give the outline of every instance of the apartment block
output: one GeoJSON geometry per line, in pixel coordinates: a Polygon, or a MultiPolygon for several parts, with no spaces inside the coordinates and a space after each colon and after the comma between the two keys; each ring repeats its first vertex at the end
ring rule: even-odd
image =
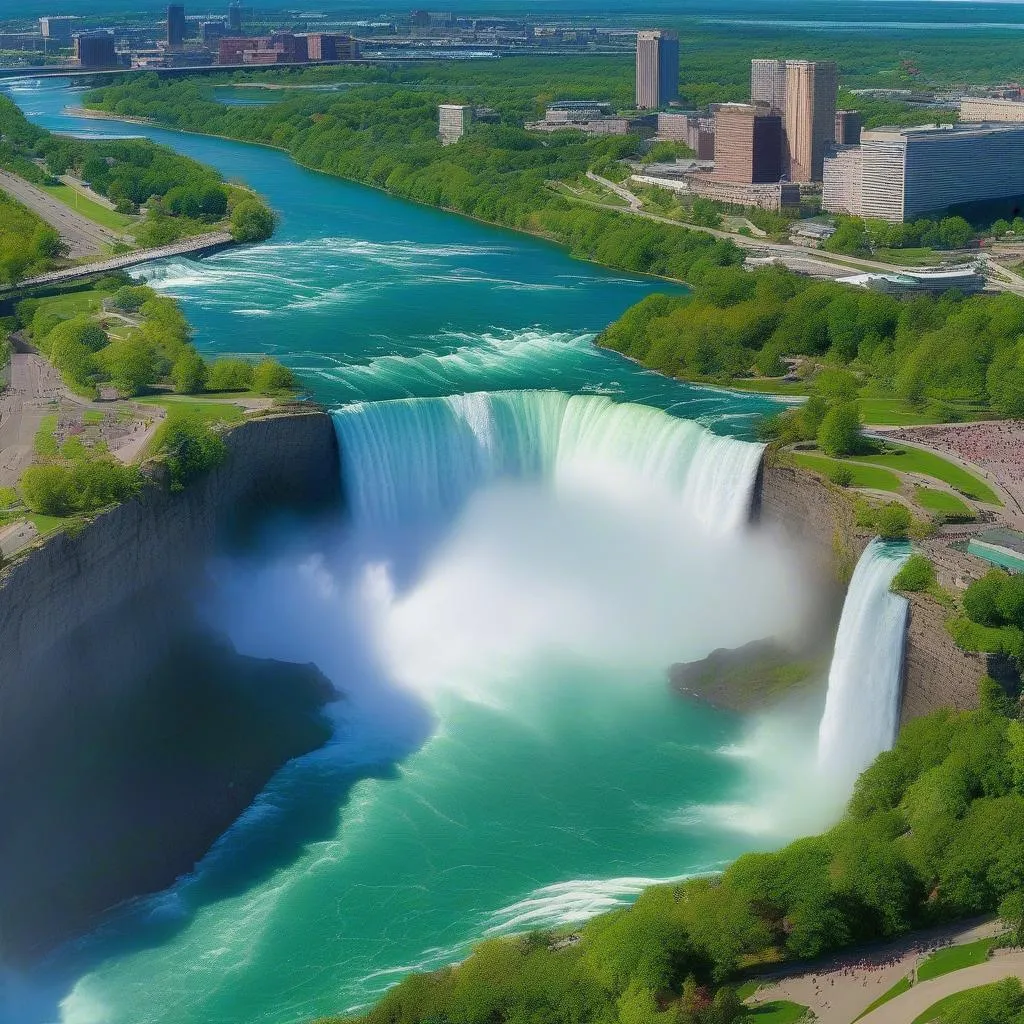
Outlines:
{"type": "Polygon", "coordinates": [[[779,182],[783,171],[782,157],[783,141],[782,118],[767,105],[729,103],[720,105],[715,112],[715,179],[749,184],[779,182]]]}
{"type": "Polygon", "coordinates": [[[834,140],[838,77],[835,62],[786,61],[786,105],[785,122],[786,144],[786,168],[790,181],[805,182],[821,181],[826,150],[834,140]]]}
{"type": "Polygon", "coordinates": [[[835,116],[835,129],[834,140],[839,145],[859,145],[862,128],[862,118],[860,112],[855,110],[837,110],[835,116]]]}
{"type": "Polygon", "coordinates": [[[640,109],[659,109],[678,98],[679,58],[679,42],[676,32],[664,30],[638,31],[636,46],[636,106],[640,109]]]}
{"type": "Polygon", "coordinates": [[[1024,122],[1024,102],[1019,99],[999,98],[978,98],[964,97],[960,102],[960,122],[1024,122]]]}
{"type": "Polygon", "coordinates": [[[861,216],[861,202],[863,171],[863,156],[860,146],[835,147],[835,149],[824,158],[822,194],[822,208],[825,212],[861,216]]]}

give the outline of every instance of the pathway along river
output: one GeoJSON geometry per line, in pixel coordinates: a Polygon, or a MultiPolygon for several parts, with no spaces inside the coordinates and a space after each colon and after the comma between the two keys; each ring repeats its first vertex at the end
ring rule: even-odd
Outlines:
{"type": "Polygon", "coordinates": [[[648,881],[716,867],[746,849],[774,844],[814,822],[791,814],[809,803],[792,792],[814,755],[817,707],[805,721],[745,721],[668,694],[665,664],[791,628],[805,595],[785,552],[732,528],[757,452],[651,410],[611,406],[606,399],[520,393],[540,388],[642,403],[706,425],[721,435],[744,436],[764,401],[675,384],[592,347],[591,336],[658,284],[574,261],[554,246],[411,204],[297,167],[283,154],[254,146],[66,116],[80,95],[53,81],[6,87],[31,118],[47,128],[89,135],[146,135],[257,188],[282,216],[270,243],[143,269],[142,277],[181,300],[203,353],[272,353],[291,365],[319,400],[338,408],[355,523],[315,537],[287,534],[257,560],[219,564],[209,614],[245,652],[316,662],[349,696],[336,706],[337,738],[322,752],[289,765],[192,874],[166,893],[137,902],[29,977],[6,976],[2,1009],[13,1024],[283,1024],[366,1005],[409,970],[452,962],[481,934],[575,921],[628,900],[648,881]],[[444,399],[479,390],[514,395],[444,399]]]}

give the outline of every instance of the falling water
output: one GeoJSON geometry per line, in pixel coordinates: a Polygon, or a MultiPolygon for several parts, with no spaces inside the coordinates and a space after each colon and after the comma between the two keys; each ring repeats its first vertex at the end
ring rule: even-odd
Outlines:
{"type": "Polygon", "coordinates": [[[818,765],[845,790],[878,754],[893,745],[898,725],[902,660],[908,601],[890,591],[891,582],[910,552],[907,546],[888,544],[876,539],[867,547],[858,562],[846,596],[830,668],[826,704],[819,728],[818,765]]]}

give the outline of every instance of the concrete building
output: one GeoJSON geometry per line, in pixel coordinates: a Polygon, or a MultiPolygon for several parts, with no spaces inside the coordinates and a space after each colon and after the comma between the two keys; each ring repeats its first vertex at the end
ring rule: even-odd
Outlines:
{"type": "Polygon", "coordinates": [[[862,149],[858,146],[834,147],[825,158],[823,168],[822,208],[825,212],[861,216],[861,202],[863,167],[862,149]]]}
{"type": "Polygon", "coordinates": [[[183,5],[173,4],[166,7],[166,42],[169,49],[181,49],[186,35],[186,24],[185,9],[183,5]]]}
{"type": "Polygon", "coordinates": [[[752,59],[751,64],[751,81],[750,98],[752,103],[764,103],[774,112],[783,115],[786,108],[786,61],[771,59],[752,59]]]}
{"type": "Polygon", "coordinates": [[[672,30],[638,31],[636,45],[636,106],[640,109],[659,109],[678,98],[679,60],[679,43],[677,34],[672,30]]]}
{"type": "Polygon", "coordinates": [[[713,160],[715,156],[715,136],[714,119],[710,117],[699,117],[690,119],[687,131],[686,145],[695,153],[698,160],[713,160]]]}
{"type": "Polygon", "coordinates": [[[247,37],[229,36],[220,39],[218,45],[218,63],[222,65],[238,65],[245,63],[244,54],[248,51],[253,51],[266,48],[269,44],[269,37],[247,37]]]}
{"type": "Polygon", "coordinates": [[[80,33],[74,36],[74,52],[75,58],[81,68],[108,68],[117,66],[117,59],[115,51],[115,41],[113,33],[102,31],[80,33]]]}
{"type": "Polygon", "coordinates": [[[617,135],[636,134],[646,138],[654,135],[656,124],[655,115],[641,115],[632,117],[616,116],[603,116],[594,118],[569,120],[558,117],[554,120],[547,119],[537,122],[528,122],[523,126],[529,131],[551,132],[570,129],[597,135],[617,135]]]}
{"type": "Polygon", "coordinates": [[[212,44],[217,42],[226,34],[227,28],[226,23],[222,20],[213,20],[200,22],[200,39],[205,44],[212,44]]]}
{"type": "Polygon", "coordinates": [[[686,142],[690,119],[698,116],[696,110],[676,113],[657,113],[656,118],[656,139],[663,141],[673,141],[686,142]]]}
{"type": "Polygon", "coordinates": [[[551,123],[564,123],[580,121],[587,121],[612,115],[612,105],[606,102],[585,100],[587,101],[558,101],[551,104],[546,108],[544,120],[551,123]]]}
{"type": "Polygon", "coordinates": [[[45,16],[38,19],[41,35],[46,39],[55,41],[65,45],[70,45],[72,38],[72,28],[77,19],[69,16],[45,16]]]}
{"type": "Polygon", "coordinates": [[[308,60],[314,61],[350,60],[358,58],[360,54],[358,41],[350,35],[342,34],[308,34],[307,39],[307,46],[308,60]]]}
{"type": "Polygon", "coordinates": [[[782,159],[783,133],[781,116],[772,112],[768,105],[726,103],[719,106],[715,114],[715,168],[714,175],[717,180],[751,184],[780,182],[783,170],[782,159]]]}
{"type": "Polygon", "coordinates": [[[706,198],[732,205],[758,208],[775,211],[790,210],[798,210],[800,206],[800,185],[780,182],[770,183],[758,183],[726,182],[711,175],[695,174],[686,179],[691,193],[706,198]]]}
{"type": "Polygon", "coordinates": [[[242,8],[240,2],[232,2],[228,8],[228,19],[227,17],[228,30],[236,34],[241,32],[242,26],[242,8]]]}
{"type": "Polygon", "coordinates": [[[281,62],[288,63],[302,63],[308,61],[307,37],[289,32],[276,32],[270,38],[269,49],[277,51],[281,54],[281,62]]]}
{"type": "Polygon", "coordinates": [[[786,61],[786,105],[785,122],[786,144],[786,169],[789,179],[794,182],[822,181],[824,154],[834,139],[838,82],[836,65],[832,62],[786,61]]]}
{"type": "Polygon", "coordinates": [[[862,126],[862,118],[860,112],[855,110],[837,110],[835,116],[835,127],[834,140],[839,145],[859,145],[862,126]]]}
{"type": "Polygon", "coordinates": [[[1024,102],[1019,99],[1005,98],[984,98],[964,97],[960,102],[960,121],[965,122],[1024,122],[1024,102]]]}
{"type": "Polygon", "coordinates": [[[449,145],[458,142],[463,136],[473,120],[473,107],[468,105],[443,104],[438,107],[439,115],[439,136],[442,145],[449,145]]]}
{"type": "Polygon", "coordinates": [[[863,216],[898,222],[941,211],[955,205],[1024,195],[1024,124],[967,124],[929,125],[912,128],[884,128],[862,132],[862,173],[861,210],[863,216]]]}

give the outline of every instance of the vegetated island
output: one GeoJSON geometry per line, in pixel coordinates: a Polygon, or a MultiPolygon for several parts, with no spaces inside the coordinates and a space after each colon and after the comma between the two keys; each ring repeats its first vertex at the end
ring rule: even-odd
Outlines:
{"type": "Polygon", "coordinates": [[[215,170],[170,149],[142,139],[89,140],[54,134],[30,123],[11,99],[0,95],[0,169],[7,174],[0,182],[0,287],[55,270],[171,243],[220,230],[228,231],[236,242],[253,242],[269,237],[274,227],[274,215],[260,197],[245,187],[224,182],[215,170]]]}

